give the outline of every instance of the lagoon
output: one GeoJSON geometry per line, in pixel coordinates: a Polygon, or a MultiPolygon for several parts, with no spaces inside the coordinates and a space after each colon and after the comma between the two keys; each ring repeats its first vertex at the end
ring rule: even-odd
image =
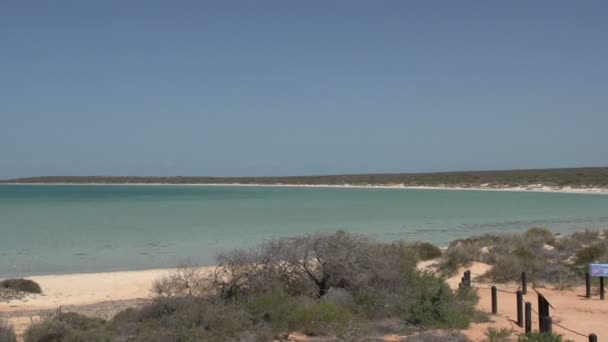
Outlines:
{"type": "Polygon", "coordinates": [[[422,240],[445,246],[452,240],[490,232],[522,231],[533,226],[544,226],[561,233],[588,228],[608,228],[608,196],[579,194],[479,191],[289,187],[130,185],[0,185],[0,278],[38,274],[59,274],[173,267],[181,263],[213,264],[215,255],[226,249],[251,246],[270,238],[341,229],[364,234],[383,240],[422,240]]]}

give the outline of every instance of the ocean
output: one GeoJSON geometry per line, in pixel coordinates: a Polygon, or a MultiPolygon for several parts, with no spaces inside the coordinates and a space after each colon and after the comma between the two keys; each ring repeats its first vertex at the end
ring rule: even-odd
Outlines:
{"type": "Polygon", "coordinates": [[[538,225],[563,233],[581,229],[608,228],[608,196],[578,194],[475,191],[333,188],[219,186],[91,185],[0,185],[0,278],[29,275],[74,273],[173,267],[183,263],[214,264],[215,256],[222,251],[234,248],[248,248],[271,238],[318,232],[332,232],[340,229],[363,234],[382,240],[422,240],[445,246],[452,240],[492,232],[518,232],[538,225]]]}

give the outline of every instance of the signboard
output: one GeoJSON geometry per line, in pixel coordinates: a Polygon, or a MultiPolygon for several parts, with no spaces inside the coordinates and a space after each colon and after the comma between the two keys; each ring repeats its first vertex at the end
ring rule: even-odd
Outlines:
{"type": "Polygon", "coordinates": [[[608,264],[590,264],[590,275],[596,277],[608,277],[608,264]]]}

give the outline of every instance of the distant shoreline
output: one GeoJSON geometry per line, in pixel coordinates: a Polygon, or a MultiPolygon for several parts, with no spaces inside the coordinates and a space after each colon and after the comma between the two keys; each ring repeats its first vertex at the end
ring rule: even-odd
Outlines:
{"type": "Polygon", "coordinates": [[[23,183],[16,182],[12,183],[0,183],[0,185],[21,185],[25,186],[29,185],[70,186],[165,186],[188,187],[271,187],[298,188],[328,188],[351,189],[370,189],[413,190],[457,191],[483,191],[506,192],[550,193],[579,194],[608,195],[608,188],[594,187],[585,188],[567,187],[555,187],[536,184],[527,186],[507,187],[479,186],[426,186],[422,185],[418,186],[408,186],[400,184],[373,185],[337,184],[283,184],[279,183],[275,184],[255,183],[51,183],[43,182],[37,183],[31,182],[23,183]]]}
{"type": "Polygon", "coordinates": [[[240,186],[265,186],[337,188],[418,189],[445,190],[546,192],[597,194],[608,192],[608,167],[580,167],[575,168],[533,169],[480,171],[459,171],[420,173],[386,173],[317,175],[299,176],[247,176],[229,177],[207,176],[106,176],[102,175],[82,176],[40,176],[6,179],[0,180],[0,184],[84,184],[137,185],[141,184],[154,185],[240,186]]]}

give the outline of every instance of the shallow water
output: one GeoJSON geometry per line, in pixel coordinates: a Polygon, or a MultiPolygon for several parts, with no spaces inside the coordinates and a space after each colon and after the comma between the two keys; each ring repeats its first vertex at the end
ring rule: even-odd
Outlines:
{"type": "Polygon", "coordinates": [[[384,240],[423,240],[443,245],[454,239],[490,232],[522,231],[532,226],[546,226],[559,233],[586,228],[608,228],[608,196],[572,194],[474,191],[377,189],[208,186],[0,185],[0,277],[37,274],[85,272],[171,267],[184,262],[212,264],[217,252],[230,248],[250,246],[269,238],[310,232],[344,230],[362,233],[384,240]]]}

